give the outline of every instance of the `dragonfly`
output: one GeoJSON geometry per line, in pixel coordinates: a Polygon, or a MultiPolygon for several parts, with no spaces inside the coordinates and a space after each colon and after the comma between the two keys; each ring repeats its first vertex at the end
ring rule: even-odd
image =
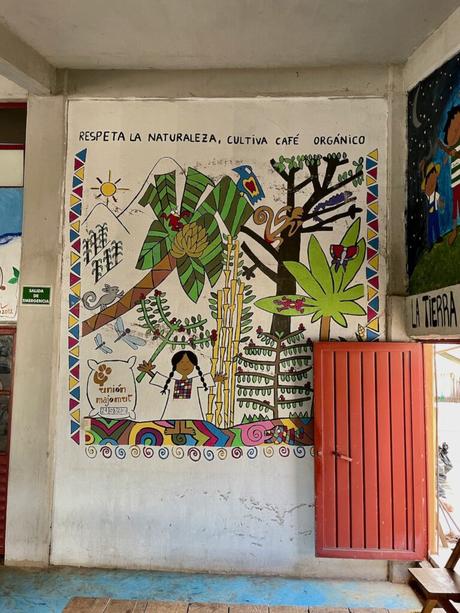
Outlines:
{"type": "Polygon", "coordinates": [[[118,317],[115,322],[114,326],[116,331],[118,335],[114,342],[119,342],[117,341],[122,340],[128,344],[128,346],[135,350],[137,350],[139,346],[144,346],[147,342],[145,340],[139,337],[132,334],[130,328],[125,328],[122,318],[118,317]]]}
{"type": "Polygon", "coordinates": [[[111,348],[106,345],[105,341],[102,340],[102,337],[100,333],[97,333],[94,338],[96,346],[96,349],[100,349],[104,354],[109,354],[113,352],[111,348]]]}

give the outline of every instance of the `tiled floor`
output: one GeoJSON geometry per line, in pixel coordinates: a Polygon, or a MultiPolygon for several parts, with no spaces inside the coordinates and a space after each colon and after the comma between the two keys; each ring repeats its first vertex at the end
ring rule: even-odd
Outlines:
{"type": "Polygon", "coordinates": [[[121,600],[162,601],[189,603],[223,603],[227,606],[240,604],[261,605],[275,607],[283,605],[307,607],[343,607],[349,609],[367,608],[421,610],[420,603],[410,588],[406,585],[374,581],[335,581],[308,579],[291,579],[272,577],[226,576],[218,575],[70,568],[54,568],[39,570],[0,567],[0,613],[61,613],[70,600],[75,596],[121,600]]]}

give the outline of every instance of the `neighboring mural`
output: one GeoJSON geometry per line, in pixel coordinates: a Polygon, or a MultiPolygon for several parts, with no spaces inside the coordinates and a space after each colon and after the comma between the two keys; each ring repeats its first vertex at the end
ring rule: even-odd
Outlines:
{"type": "Polygon", "coordinates": [[[0,187],[0,321],[15,321],[17,317],[21,249],[23,194],[23,187],[0,187]]]}
{"type": "MultiPolygon", "coordinates": [[[[87,454],[124,457],[128,445],[132,456],[152,457],[154,447],[161,447],[160,458],[168,456],[167,446],[232,448],[233,458],[246,446],[254,458],[261,444],[265,452],[271,446],[304,448],[313,444],[313,411],[312,348],[314,339],[376,341],[384,335],[382,316],[385,290],[384,245],[385,109],[383,101],[290,101],[287,114],[284,101],[227,101],[71,102],[69,106],[69,152],[66,202],[68,206],[66,236],[69,290],[65,305],[70,434],[75,443],[85,443],[87,454]],[[333,137],[317,135],[320,124],[326,132],[327,117],[342,111],[348,118],[342,131],[333,137]],[[299,133],[306,111],[319,120],[299,133]],[[235,116],[240,120],[240,130],[250,136],[234,136],[235,116]]],[[[189,450],[188,456],[198,460],[201,450],[189,450]]],[[[208,449],[204,457],[212,460],[213,452],[208,449]]]]}
{"type": "Polygon", "coordinates": [[[410,294],[416,294],[460,283],[460,242],[458,229],[460,210],[460,55],[457,55],[421,82],[409,93],[408,112],[408,167],[407,174],[408,188],[407,235],[409,286],[410,294]]]}

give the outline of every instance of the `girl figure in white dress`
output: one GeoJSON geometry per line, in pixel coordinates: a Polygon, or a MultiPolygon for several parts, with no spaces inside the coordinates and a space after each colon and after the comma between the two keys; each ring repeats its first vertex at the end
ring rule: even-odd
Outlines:
{"type": "MultiPolygon", "coordinates": [[[[150,362],[143,361],[137,368],[149,375],[151,384],[161,388],[161,394],[165,396],[165,401],[161,420],[205,420],[209,387],[214,386],[216,382],[225,380],[225,376],[217,373],[214,377],[209,373],[203,375],[196,354],[191,351],[183,350],[174,354],[171,361],[172,369],[168,377],[159,372],[154,370],[154,365],[150,362]]],[[[194,433],[185,431],[190,429],[184,428],[178,423],[179,429],[176,433],[194,433]]],[[[165,432],[170,435],[174,432],[165,432]]]]}

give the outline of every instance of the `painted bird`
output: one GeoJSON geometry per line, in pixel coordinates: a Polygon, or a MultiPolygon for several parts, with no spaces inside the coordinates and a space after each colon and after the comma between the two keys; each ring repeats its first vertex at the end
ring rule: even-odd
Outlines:
{"type": "Polygon", "coordinates": [[[253,205],[265,197],[264,191],[251,166],[247,165],[243,165],[232,169],[234,172],[238,173],[239,177],[237,184],[239,191],[248,198],[249,202],[253,205]]]}

